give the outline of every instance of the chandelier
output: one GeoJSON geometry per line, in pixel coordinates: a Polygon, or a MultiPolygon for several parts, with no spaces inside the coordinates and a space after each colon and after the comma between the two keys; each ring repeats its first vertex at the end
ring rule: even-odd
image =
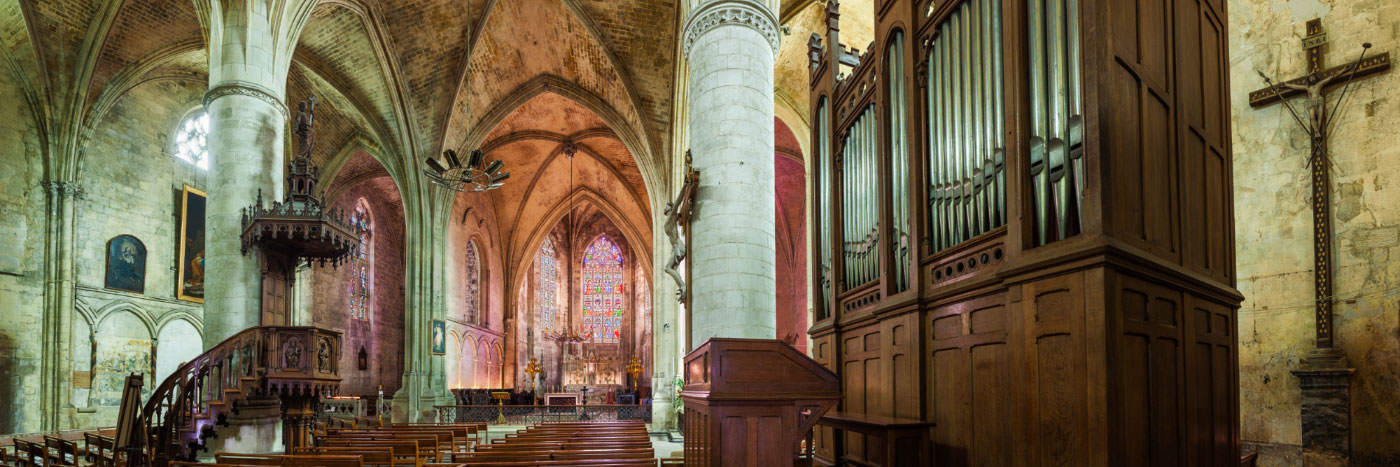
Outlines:
{"type": "Polygon", "coordinates": [[[444,152],[445,166],[434,158],[426,158],[427,169],[423,173],[436,185],[459,192],[466,191],[469,186],[473,192],[482,192],[502,187],[504,181],[510,177],[510,172],[500,172],[504,165],[504,161],[498,159],[482,167],[484,156],[480,150],[472,151],[465,166],[453,149],[444,152]]]}

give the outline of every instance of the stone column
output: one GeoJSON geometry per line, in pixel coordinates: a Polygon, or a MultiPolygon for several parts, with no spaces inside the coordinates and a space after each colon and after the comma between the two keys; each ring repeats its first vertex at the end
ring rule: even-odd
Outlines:
{"type": "Polygon", "coordinates": [[[306,1],[289,1],[277,8],[247,5],[237,1],[211,3],[209,45],[210,88],[202,100],[210,119],[208,189],[206,206],[204,344],[207,349],[232,335],[260,322],[261,281],[258,252],[241,252],[242,210],[255,204],[260,190],[265,203],[283,198],[284,132],[290,115],[283,99],[292,46],[309,11],[306,1]]]}
{"type": "Polygon", "coordinates": [[[701,173],[690,239],[692,268],[692,345],[697,346],[714,337],[773,339],[776,334],[774,137],[773,66],[779,43],[778,21],[766,4],[752,0],[713,0],[696,7],[686,24],[681,38],[689,65],[690,137],[693,167],[701,173]]]}

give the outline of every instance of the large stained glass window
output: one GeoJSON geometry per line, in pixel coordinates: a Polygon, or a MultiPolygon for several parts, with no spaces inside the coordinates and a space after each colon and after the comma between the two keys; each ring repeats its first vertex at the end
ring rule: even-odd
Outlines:
{"type": "Polygon", "coordinates": [[[484,314],[480,296],[480,280],[481,272],[478,249],[474,240],[468,240],[465,262],[465,283],[464,298],[468,323],[485,326],[484,314]]]}
{"type": "Polygon", "coordinates": [[[536,261],[536,306],[539,312],[541,329],[547,333],[558,332],[558,265],[554,248],[550,240],[546,239],[539,250],[536,261]]]}
{"type": "Polygon", "coordinates": [[[365,199],[361,198],[356,203],[350,221],[351,226],[359,231],[360,243],[354,254],[350,270],[351,275],[348,286],[349,294],[349,313],[352,318],[366,320],[371,297],[370,292],[370,279],[372,272],[371,252],[372,248],[372,223],[365,199]]]}
{"type": "Polygon", "coordinates": [[[620,251],[616,244],[605,236],[597,239],[586,250],[582,261],[583,309],[583,329],[592,343],[615,343],[620,342],[624,310],[623,271],[623,262],[620,251]]]}

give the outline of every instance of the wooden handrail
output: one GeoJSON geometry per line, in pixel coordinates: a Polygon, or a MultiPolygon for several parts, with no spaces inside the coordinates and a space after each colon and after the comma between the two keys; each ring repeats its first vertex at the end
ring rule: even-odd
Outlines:
{"type": "Polygon", "coordinates": [[[250,395],[265,395],[287,390],[310,391],[314,394],[335,394],[340,379],[338,369],[341,333],[313,327],[259,326],[243,330],[181,365],[154,390],[137,416],[131,445],[122,447],[132,459],[134,465],[150,465],[162,467],[175,460],[193,461],[198,450],[203,449],[205,439],[214,435],[214,424],[227,425],[226,415],[237,412],[236,405],[250,395]]]}

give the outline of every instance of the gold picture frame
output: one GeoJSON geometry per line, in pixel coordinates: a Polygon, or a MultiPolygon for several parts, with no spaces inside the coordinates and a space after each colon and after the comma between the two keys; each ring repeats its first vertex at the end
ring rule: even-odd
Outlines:
{"type": "Polygon", "coordinates": [[[179,245],[177,258],[176,295],[179,300],[204,303],[204,275],[205,231],[206,193],[190,186],[183,185],[180,199],[181,205],[179,245]],[[195,215],[192,220],[191,213],[192,209],[195,215]]]}

